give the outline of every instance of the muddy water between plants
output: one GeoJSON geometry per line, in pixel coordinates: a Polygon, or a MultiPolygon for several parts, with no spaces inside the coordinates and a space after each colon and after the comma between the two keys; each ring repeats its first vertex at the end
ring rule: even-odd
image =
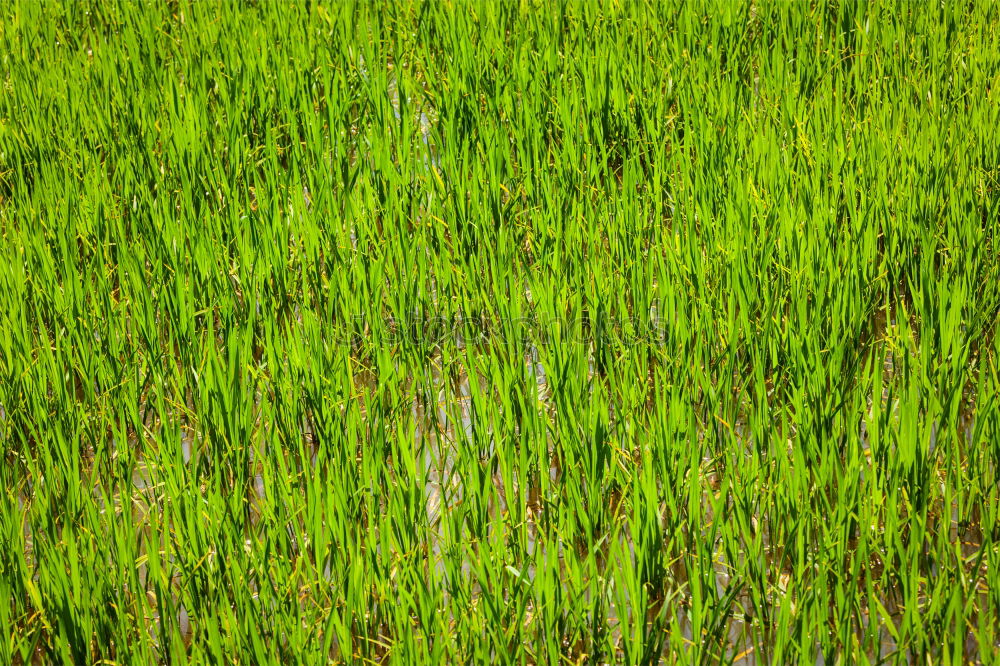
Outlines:
{"type": "MultiPolygon", "coordinates": [[[[413,422],[420,424],[415,431],[413,445],[420,463],[418,483],[422,484],[428,527],[428,544],[429,556],[440,573],[444,573],[443,539],[438,531],[442,516],[463,502],[464,481],[456,464],[457,442],[471,438],[477,426],[472,408],[472,388],[469,376],[464,373],[456,380],[436,371],[431,377],[438,399],[432,405],[414,401],[410,412],[413,422]]],[[[755,654],[750,628],[741,609],[752,607],[747,593],[739,593],[732,600],[733,614],[726,627],[728,657],[741,664],[767,663],[767,656],[755,654]]],[[[675,566],[673,583],[682,593],[665,601],[674,605],[673,615],[686,640],[696,643],[682,600],[686,574],[675,566]]],[[[547,404],[550,388],[545,370],[533,350],[525,360],[525,372],[532,377],[540,404],[547,404]]],[[[539,538],[537,523],[540,515],[536,512],[528,527],[528,553],[531,557],[536,549],[559,547],[558,560],[563,561],[563,552],[573,545],[552,542],[550,538],[539,538]]],[[[151,494],[156,484],[155,466],[140,461],[135,470],[133,483],[136,494],[151,494]]],[[[729,591],[731,583],[728,564],[721,553],[713,565],[716,593],[723,599],[729,591]]],[[[508,510],[504,484],[498,472],[492,478],[497,504],[490,507],[493,516],[501,520],[508,510]]],[[[620,640],[621,625],[614,598],[608,600],[608,622],[615,644],[620,640]]],[[[896,645],[889,629],[881,629],[880,655],[869,655],[874,658],[885,658],[895,653],[896,645]]],[[[177,621],[183,634],[190,636],[198,619],[190,618],[186,609],[180,605],[177,621]]],[[[186,431],[181,440],[183,459],[188,464],[195,454],[196,442],[186,431]]],[[[255,474],[253,481],[253,492],[260,501],[265,501],[267,490],[263,475],[255,474]]],[[[702,489],[707,522],[715,519],[711,511],[710,486],[702,489]]],[[[902,612],[889,597],[883,601],[895,622],[900,619],[902,612]]],[[[619,537],[626,550],[635,561],[635,551],[626,532],[619,537]]],[[[487,450],[481,452],[484,460],[493,459],[496,443],[490,438],[487,450]]],[[[561,471],[556,463],[548,471],[552,484],[559,482],[561,471]]],[[[530,582],[534,580],[534,566],[529,563],[521,573],[530,582]]],[[[471,562],[464,562],[461,572],[463,576],[472,576],[471,562]]],[[[143,563],[139,568],[140,580],[145,580],[147,574],[143,563]]],[[[963,545],[964,556],[970,555],[976,548],[963,545]]],[[[953,516],[951,529],[957,533],[957,516],[953,516]]],[[[863,617],[861,630],[865,631],[870,618],[863,617]]],[[[866,430],[863,421],[859,426],[863,442],[866,430]]],[[[478,377],[481,387],[486,387],[486,379],[478,377]]],[[[974,428],[974,422],[967,425],[969,436],[974,428]]],[[[711,461],[706,457],[702,463],[708,465],[711,461]]],[[[155,507],[152,499],[146,506],[155,507]]]]}
{"type": "MultiPolygon", "coordinates": [[[[451,396],[428,406],[414,402],[410,412],[416,422],[423,424],[414,434],[414,446],[419,455],[421,479],[429,528],[429,549],[436,566],[443,567],[441,541],[435,531],[442,515],[461,503],[463,496],[463,481],[455,466],[455,443],[458,438],[471,436],[476,426],[471,404],[470,378],[466,375],[460,377],[456,386],[446,387],[444,383],[454,381],[436,372],[433,378],[441,396],[451,396]]],[[[156,507],[155,492],[157,477],[155,463],[139,459],[133,474],[133,496],[115,500],[137,508],[137,520],[156,507]],[[135,501],[137,497],[146,497],[146,502],[135,501]]],[[[764,659],[755,654],[748,625],[739,618],[742,614],[735,611],[727,627],[728,656],[741,664],[755,664],[764,659]]],[[[538,400],[543,404],[549,399],[549,386],[545,370],[534,352],[525,360],[525,371],[534,379],[538,400]]],[[[716,592],[721,599],[726,595],[730,585],[727,563],[722,556],[714,564],[716,592]]],[[[197,622],[176,597],[173,601],[178,608],[176,620],[183,635],[191,637],[197,622]]],[[[183,460],[187,465],[195,456],[196,442],[190,430],[183,430],[180,442],[183,460]]],[[[691,624],[681,603],[676,603],[675,618],[687,640],[695,642],[691,624]]],[[[880,655],[869,655],[874,658],[885,658],[895,653],[896,645],[889,631],[881,629],[880,655]]],[[[493,514],[501,517],[507,510],[503,480],[497,474],[493,478],[498,501],[493,514]]],[[[612,638],[617,643],[620,627],[616,605],[613,599],[609,601],[608,623],[612,630],[612,638]]],[[[529,527],[529,555],[534,549],[551,547],[548,540],[537,538],[536,527],[529,527]]],[[[253,492],[263,502],[267,491],[263,476],[257,473],[253,480],[253,492]]],[[[733,599],[734,608],[749,607],[749,597],[743,593],[733,599]]],[[[902,611],[895,607],[891,599],[885,599],[886,607],[897,621],[902,611]]],[[[549,470],[550,480],[556,483],[562,471],[554,464],[549,470]]],[[[139,579],[144,582],[148,576],[145,564],[138,564],[139,579]]],[[[522,573],[531,582],[536,574],[529,564],[522,573]]],[[[976,550],[972,543],[961,546],[966,558],[976,550]]],[[[635,554],[626,534],[621,537],[633,559],[635,554]]],[[[489,450],[482,452],[487,459],[493,456],[495,443],[490,441],[489,450]]],[[[154,617],[149,631],[155,635],[159,618],[154,617]]],[[[26,541],[30,555],[31,535],[26,526],[26,541]]],[[[711,506],[707,494],[712,490],[704,488],[705,506],[711,506]]],[[[951,530],[957,533],[957,516],[953,516],[951,530]]],[[[970,437],[975,425],[973,421],[966,425],[970,437]]],[[[31,492],[19,498],[23,508],[31,492]]],[[[470,573],[469,562],[462,568],[465,575],[470,573]]],[[[861,437],[865,438],[865,425],[861,422],[861,437]]],[[[865,630],[870,618],[863,618],[865,630]]],[[[708,520],[714,519],[709,509],[708,520]]]]}

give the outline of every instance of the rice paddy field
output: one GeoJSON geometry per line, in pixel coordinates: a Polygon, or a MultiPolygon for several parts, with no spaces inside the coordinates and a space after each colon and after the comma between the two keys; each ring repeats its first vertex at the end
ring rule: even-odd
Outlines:
{"type": "Polygon", "coordinates": [[[917,664],[996,663],[1000,657],[1000,94],[1000,6],[993,2],[727,1],[227,1],[11,0],[0,16],[0,664],[442,664],[917,664]]]}

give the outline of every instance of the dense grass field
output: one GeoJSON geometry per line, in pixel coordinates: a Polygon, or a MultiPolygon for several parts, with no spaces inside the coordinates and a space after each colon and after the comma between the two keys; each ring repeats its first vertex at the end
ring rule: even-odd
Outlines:
{"type": "Polygon", "coordinates": [[[1000,650],[1000,42],[1000,6],[993,2],[724,1],[162,1],[152,2],[15,0],[0,15],[0,664],[315,663],[992,663],[1000,650]]]}

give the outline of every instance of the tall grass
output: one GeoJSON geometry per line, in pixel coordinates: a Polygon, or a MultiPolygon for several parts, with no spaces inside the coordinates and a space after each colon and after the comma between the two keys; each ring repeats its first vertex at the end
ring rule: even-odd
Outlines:
{"type": "Polygon", "coordinates": [[[992,2],[815,2],[161,2],[12,0],[0,15],[0,663],[451,663],[905,663],[991,662],[1000,647],[1000,339],[996,335],[1000,290],[1000,15],[992,2]]]}

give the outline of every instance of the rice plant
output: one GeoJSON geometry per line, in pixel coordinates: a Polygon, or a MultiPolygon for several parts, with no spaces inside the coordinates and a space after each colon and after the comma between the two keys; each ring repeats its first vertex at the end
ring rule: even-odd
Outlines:
{"type": "Polygon", "coordinates": [[[1000,7],[991,2],[777,1],[167,0],[10,0],[0,17],[0,664],[571,663],[994,663],[1000,646],[1000,7]]]}

